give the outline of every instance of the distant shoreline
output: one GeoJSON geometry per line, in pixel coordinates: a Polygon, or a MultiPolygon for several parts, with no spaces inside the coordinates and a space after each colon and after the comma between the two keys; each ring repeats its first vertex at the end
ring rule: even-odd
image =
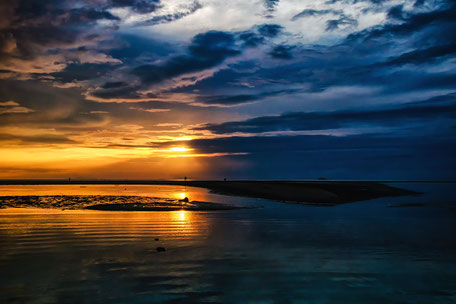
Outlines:
{"type": "MultiPolygon", "coordinates": [[[[0,185],[49,185],[72,184],[78,185],[85,184],[125,184],[148,185],[180,185],[183,183],[191,183],[195,182],[199,183],[206,182],[221,182],[224,180],[196,180],[190,179],[186,180],[182,179],[158,180],[132,180],[102,179],[71,179],[71,182],[67,179],[0,179],[0,185]]],[[[359,182],[364,183],[456,183],[456,180],[334,180],[326,179],[304,180],[244,180],[242,179],[238,180],[235,179],[226,181],[231,182],[262,182],[273,183],[277,182],[284,183],[282,182],[301,183],[330,183],[334,182],[341,183],[355,183],[359,182]]]]}
{"type": "Polygon", "coordinates": [[[79,185],[83,184],[88,185],[92,184],[101,185],[165,185],[184,186],[204,188],[218,194],[267,199],[277,201],[308,204],[323,205],[335,205],[384,197],[394,197],[408,195],[416,195],[420,193],[412,191],[390,186],[383,183],[372,181],[331,181],[327,180],[309,181],[270,181],[248,180],[228,181],[200,180],[163,180],[159,181],[143,180],[40,180],[0,180],[0,185],[79,185]]]}

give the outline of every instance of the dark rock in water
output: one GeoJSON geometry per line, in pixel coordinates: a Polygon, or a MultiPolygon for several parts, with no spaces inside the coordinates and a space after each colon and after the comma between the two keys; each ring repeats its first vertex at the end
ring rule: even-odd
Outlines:
{"type": "Polygon", "coordinates": [[[179,202],[183,202],[188,203],[189,201],[188,197],[184,197],[186,198],[179,200],[179,202]]]}
{"type": "Polygon", "coordinates": [[[159,241],[159,238],[155,238],[155,241],[159,241]]]}
{"type": "Polygon", "coordinates": [[[156,248],[157,252],[164,252],[167,250],[163,247],[158,247],[156,248]]]}

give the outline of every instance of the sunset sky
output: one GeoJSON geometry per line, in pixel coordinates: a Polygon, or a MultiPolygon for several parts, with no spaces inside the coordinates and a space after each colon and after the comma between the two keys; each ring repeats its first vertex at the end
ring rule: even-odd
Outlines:
{"type": "Polygon", "coordinates": [[[0,2],[0,178],[123,178],[128,179],[195,178],[313,179],[323,177],[331,179],[456,179],[456,5],[454,1],[422,0],[403,1],[387,0],[162,0],[10,0],[0,2]]]}

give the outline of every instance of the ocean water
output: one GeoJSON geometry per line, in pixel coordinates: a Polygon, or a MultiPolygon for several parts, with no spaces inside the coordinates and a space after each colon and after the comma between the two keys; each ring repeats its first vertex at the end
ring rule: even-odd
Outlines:
{"type": "Polygon", "coordinates": [[[456,303],[456,209],[455,184],[397,184],[397,186],[423,192],[420,196],[385,198],[330,207],[323,207],[288,204],[264,200],[212,194],[204,189],[174,186],[97,185],[75,186],[0,186],[0,195],[102,194],[159,196],[216,202],[239,205],[263,207],[258,209],[205,212],[174,211],[170,212],[129,212],[32,209],[0,209],[0,303],[456,303]],[[392,204],[423,203],[425,206],[391,208],[392,204]],[[166,252],[157,252],[156,247],[166,247],[166,252]]]}

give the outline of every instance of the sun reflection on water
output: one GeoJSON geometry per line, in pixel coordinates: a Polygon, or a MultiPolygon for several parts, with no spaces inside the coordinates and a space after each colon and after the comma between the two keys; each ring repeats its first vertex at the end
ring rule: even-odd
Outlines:
{"type": "MultiPolygon", "coordinates": [[[[186,210],[146,212],[135,212],[115,211],[111,212],[83,210],[70,210],[27,208],[8,208],[0,210],[0,231],[6,229],[12,235],[32,237],[40,236],[41,231],[52,231],[51,235],[57,238],[61,237],[75,239],[76,243],[85,241],[89,238],[99,244],[106,244],[121,239],[127,242],[142,239],[146,241],[150,238],[158,237],[162,240],[170,241],[183,239],[196,241],[201,237],[205,236],[209,223],[208,218],[201,214],[186,210]],[[48,223],[49,215],[55,220],[48,223]],[[84,240],[78,240],[78,237],[86,236],[84,240]]],[[[40,247],[40,242],[34,245],[40,247]]],[[[58,244],[51,245],[60,246],[58,244]]]]}
{"type": "Polygon", "coordinates": [[[185,210],[178,210],[180,211],[175,211],[178,213],[178,217],[180,221],[186,221],[187,219],[187,211],[185,210]]]}

